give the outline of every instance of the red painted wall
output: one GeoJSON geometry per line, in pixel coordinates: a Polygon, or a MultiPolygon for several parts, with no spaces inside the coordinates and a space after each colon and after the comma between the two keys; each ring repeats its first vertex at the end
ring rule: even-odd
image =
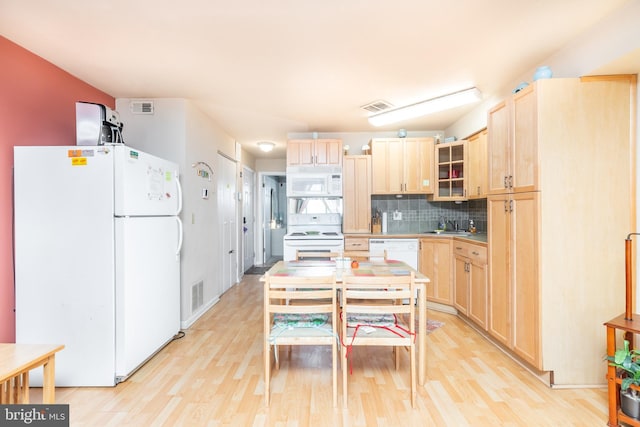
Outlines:
{"type": "Polygon", "coordinates": [[[75,145],[75,101],[85,101],[101,103],[115,109],[115,99],[107,94],[87,84],[61,69],[8,40],[0,36],[0,57],[2,61],[0,68],[0,325],[0,342],[15,342],[14,285],[13,256],[13,215],[12,188],[13,147],[19,145],[75,145]]]}

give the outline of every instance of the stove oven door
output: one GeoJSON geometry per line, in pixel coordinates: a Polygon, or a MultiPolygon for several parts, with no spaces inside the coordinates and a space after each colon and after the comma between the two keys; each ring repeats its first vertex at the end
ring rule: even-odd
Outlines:
{"type": "Polygon", "coordinates": [[[292,239],[285,236],[284,240],[283,259],[286,261],[296,260],[296,251],[317,252],[344,252],[344,239],[299,239],[301,238],[292,239]]]}

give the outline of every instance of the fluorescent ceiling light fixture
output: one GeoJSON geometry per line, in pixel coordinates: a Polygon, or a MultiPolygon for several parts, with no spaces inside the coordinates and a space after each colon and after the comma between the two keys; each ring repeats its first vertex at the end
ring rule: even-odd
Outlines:
{"type": "Polygon", "coordinates": [[[481,100],[481,93],[476,87],[470,88],[417,103],[387,111],[373,115],[368,118],[369,123],[375,126],[380,126],[406,120],[413,118],[431,114],[467,104],[481,100]]]}
{"type": "Polygon", "coordinates": [[[264,152],[268,152],[272,151],[275,145],[273,142],[265,141],[263,141],[258,143],[259,148],[264,152]]]}

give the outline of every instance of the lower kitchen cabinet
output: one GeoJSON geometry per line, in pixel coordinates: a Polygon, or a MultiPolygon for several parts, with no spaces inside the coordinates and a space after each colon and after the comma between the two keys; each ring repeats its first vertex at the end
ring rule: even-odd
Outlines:
{"type": "Polygon", "coordinates": [[[495,338],[537,369],[542,369],[540,346],[539,243],[540,192],[528,192],[492,196],[488,197],[487,205],[490,224],[488,238],[491,250],[489,254],[490,276],[489,283],[490,295],[488,332],[495,338]]]}
{"type": "Polygon", "coordinates": [[[369,237],[361,237],[345,236],[344,245],[344,251],[369,251],[369,237]]]}
{"type": "Polygon", "coordinates": [[[419,271],[430,279],[430,284],[428,284],[426,295],[428,301],[434,302],[451,306],[453,303],[453,288],[452,284],[453,272],[453,266],[451,254],[452,239],[441,239],[430,238],[426,239],[420,239],[419,271]]]}
{"type": "Polygon", "coordinates": [[[488,272],[487,263],[487,247],[454,240],[453,244],[454,264],[454,306],[458,311],[466,316],[483,329],[487,329],[488,310],[487,291],[487,276],[488,272]]]}

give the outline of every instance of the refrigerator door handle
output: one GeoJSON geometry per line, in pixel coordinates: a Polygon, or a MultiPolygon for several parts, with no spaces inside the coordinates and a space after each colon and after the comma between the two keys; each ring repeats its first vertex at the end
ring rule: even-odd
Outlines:
{"type": "Polygon", "coordinates": [[[178,243],[176,251],[176,258],[178,258],[179,260],[181,250],[183,243],[183,224],[181,220],[178,216],[174,216],[178,224],[178,230],[179,236],[178,243]]]}
{"type": "Polygon", "coordinates": [[[179,177],[179,173],[177,170],[175,172],[174,171],[177,188],[178,202],[178,206],[176,215],[180,214],[182,210],[182,188],[181,183],[179,177]]]}

